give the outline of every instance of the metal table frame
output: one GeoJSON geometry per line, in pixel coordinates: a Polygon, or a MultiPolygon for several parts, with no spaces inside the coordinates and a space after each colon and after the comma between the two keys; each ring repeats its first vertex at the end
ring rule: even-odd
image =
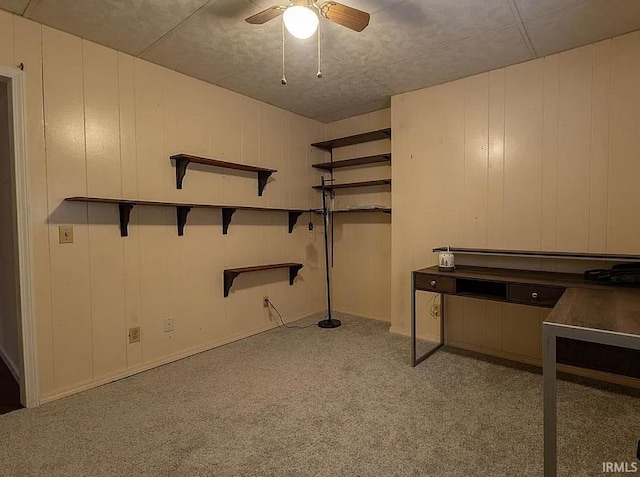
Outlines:
{"type": "Polygon", "coordinates": [[[549,322],[543,322],[543,370],[544,392],[544,477],[556,477],[557,473],[557,404],[556,373],[557,369],[556,354],[556,338],[560,337],[632,349],[640,350],[640,335],[629,334],[611,331],[560,324],[549,322]]]}
{"type": "Polygon", "coordinates": [[[417,366],[419,364],[442,347],[445,343],[445,294],[439,292],[440,298],[440,343],[434,348],[430,350],[421,356],[417,356],[417,337],[416,314],[416,292],[421,290],[416,290],[415,283],[416,272],[412,272],[411,277],[411,338],[412,342],[411,349],[411,363],[413,367],[417,366]]]}

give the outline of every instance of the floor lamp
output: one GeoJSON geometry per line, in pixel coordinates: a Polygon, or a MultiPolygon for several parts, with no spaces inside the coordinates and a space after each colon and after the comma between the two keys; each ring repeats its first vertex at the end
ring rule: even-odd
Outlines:
{"type": "Polygon", "coordinates": [[[326,275],[327,297],[327,316],[318,322],[318,326],[321,328],[330,329],[339,327],[341,324],[340,320],[332,318],[331,301],[330,274],[329,262],[328,231],[329,218],[327,207],[326,198],[325,180],[323,176],[321,179],[322,193],[322,210],[324,234],[325,265],[326,275]]]}

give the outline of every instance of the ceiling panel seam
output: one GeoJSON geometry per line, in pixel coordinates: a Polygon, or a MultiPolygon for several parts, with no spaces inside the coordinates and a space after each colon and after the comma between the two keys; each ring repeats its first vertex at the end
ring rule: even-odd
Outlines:
{"type": "MultiPolygon", "coordinates": [[[[169,35],[181,26],[191,18],[199,13],[204,9],[217,2],[217,0],[210,0],[197,9],[171,28],[161,35],[158,39],[154,41],[140,52],[136,56],[140,58],[169,35]]],[[[33,1],[39,1],[35,0],[33,1]]]]}
{"type": "Polygon", "coordinates": [[[538,58],[538,56],[525,28],[519,11],[515,3],[515,0],[507,0],[510,6],[514,16],[517,25],[521,33],[523,39],[533,58],[538,58]]]}
{"type": "Polygon", "coordinates": [[[41,0],[30,0],[26,6],[22,14],[25,18],[30,18],[33,11],[36,7],[40,1],[41,0]]]}

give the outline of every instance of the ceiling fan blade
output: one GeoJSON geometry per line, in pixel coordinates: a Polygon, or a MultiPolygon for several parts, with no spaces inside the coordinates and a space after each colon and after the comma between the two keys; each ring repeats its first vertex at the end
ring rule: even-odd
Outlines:
{"type": "Polygon", "coordinates": [[[322,16],[333,22],[351,29],[357,32],[361,32],[368,26],[370,18],[369,13],[341,4],[336,2],[330,1],[321,6],[320,9],[322,16]]]}
{"type": "Polygon", "coordinates": [[[245,21],[251,24],[263,24],[267,22],[276,18],[281,15],[287,7],[285,6],[273,6],[250,17],[248,17],[245,21]]]}

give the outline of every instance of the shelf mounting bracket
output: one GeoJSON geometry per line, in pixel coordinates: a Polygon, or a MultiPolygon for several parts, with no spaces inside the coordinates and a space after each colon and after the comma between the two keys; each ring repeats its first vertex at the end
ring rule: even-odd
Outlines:
{"type": "Polygon", "coordinates": [[[298,274],[299,271],[302,267],[302,265],[297,264],[299,265],[290,265],[289,268],[289,281],[290,285],[293,285],[295,279],[298,274]]]}
{"type": "Polygon", "coordinates": [[[302,215],[303,211],[289,211],[288,214],[288,227],[289,233],[292,233],[293,229],[297,222],[298,218],[302,215]]]}
{"type": "Polygon", "coordinates": [[[130,215],[134,205],[132,204],[120,202],[119,204],[119,217],[121,237],[125,237],[128,236],[128,226],[130,219],[130,215]]]}
{"type": "Polygon", "coordinates": [[[224,271],[223,273],[224,291],[224,297],[228,297],[230,289],[232,286],[235,279],[239,274],[240,273],[228,271],[224,271]]]}
{"type": "Polygon", "coordinates": [[[184,230],[187,220],[188,215],[192,207],[178,206],[176,209],[177,220],[178,236],[184,236],[184,230]]]}
{"type": "Polygon", "coordinates": [[[176,185],[177,189],[182,189],[183,181],[187,168],[191,161],[186,158],[175,158],[176,176],[176,185]]]}
{"type": "Polygon", "coordinates": [[[262,196],[263,192],[264,189],[270,176],[272,175],[272,171],[259,171],[258,173],[257,171],[258,181],[258,196],[262,196]]]}
{"type": "Polygon", "coordinates": [[[233,216],[237,209],[235,208],[223,208],[221,209],[222,213],[222,220],[223,234],[226,235],[233,216]]]}

